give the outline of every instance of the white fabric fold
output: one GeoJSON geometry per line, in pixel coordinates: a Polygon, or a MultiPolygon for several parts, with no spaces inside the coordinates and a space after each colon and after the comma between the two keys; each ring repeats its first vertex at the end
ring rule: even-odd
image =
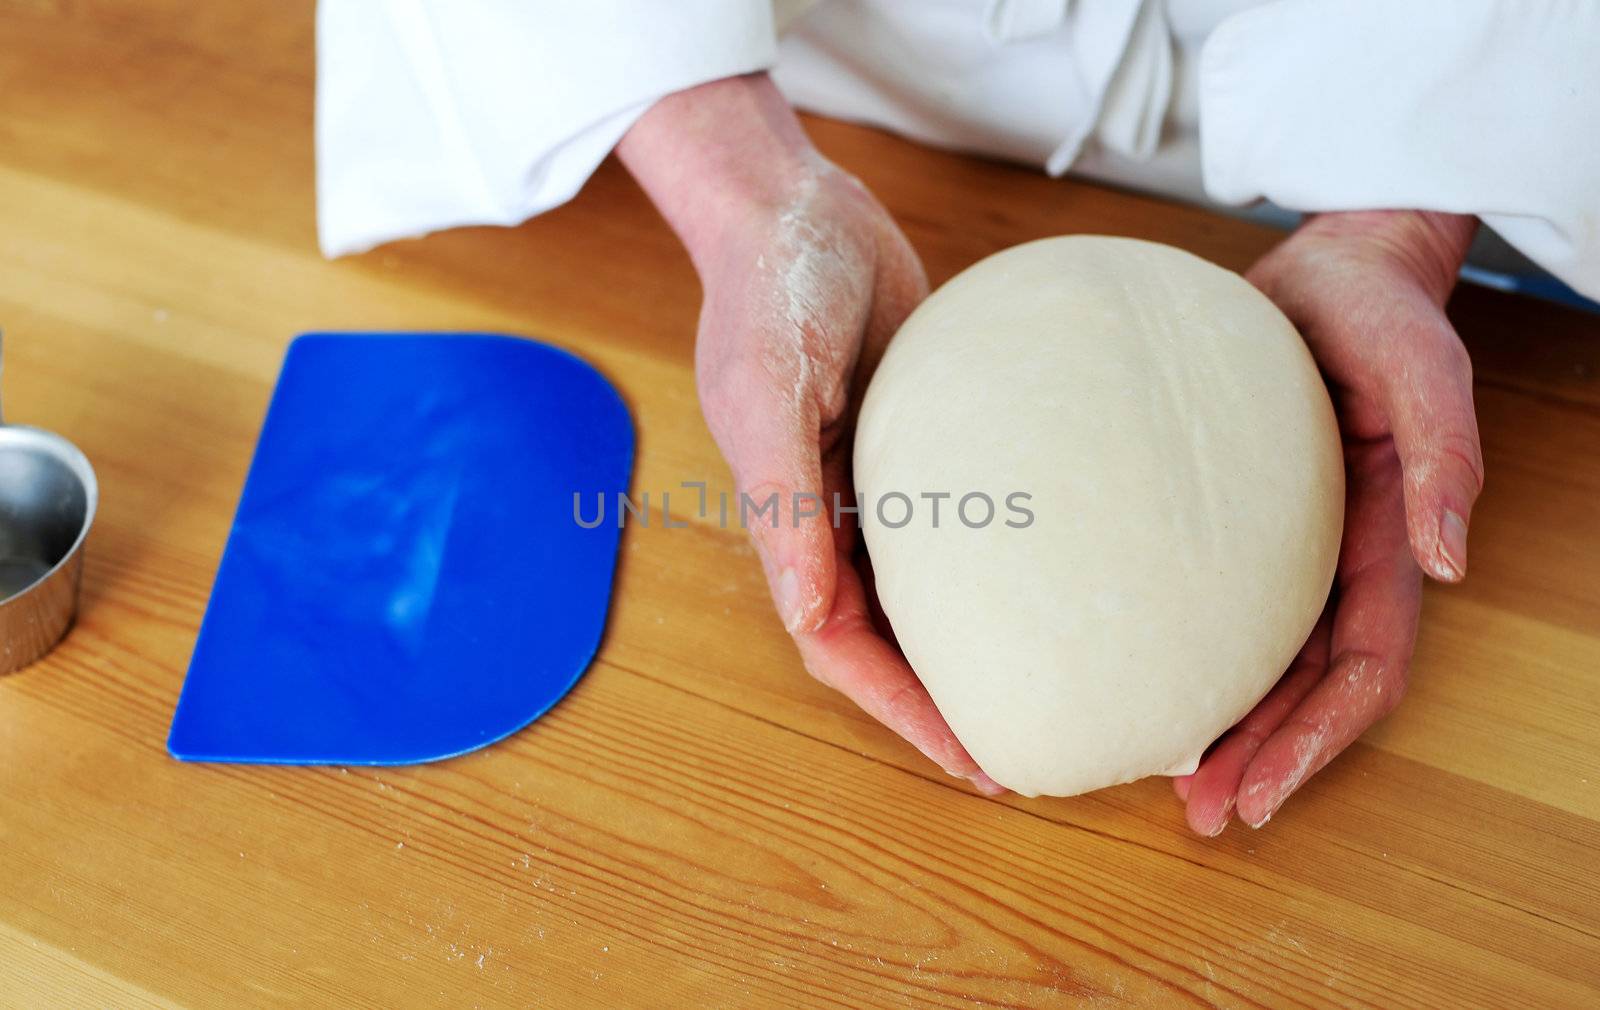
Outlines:
{"type": "Polygon", "coordinates": [[[654,0],[472,0],[322,0],[318,12],[317,164],[320,243],[328,256],[360,251],[382,242],[461,224],[514,224],[570,199],[641,113],[663,95],[710,80],[766,68],[777,57],[771,3],[748,0],[673,0],[669,11],[654,0]]]}
{"type": "Polygon", "coordinates": [[[1403,207],[1476,215],[1515,247],[1582,294],[1600,298],[1600,3],[1565,0],[1412,0],[1401,5],[1377,0],[1280,0],[1227,18],[1208,38],[1201,62],[1200,133],[1205,189],[1219,203],[1242,204],[1262,198],[1301,212],[1403,207]]]}
{"type": "Polygon", "coordinates": [[[1179,196],[1238,206],[1264,199],[1293,211],[1411,207],[1474,214],[1534,261],[1589,297],[1600,297],[1600,6],[1595,0],[1056,0],[479,0],[320,0],[318,27],[317,160],[320,241],[330,256],[461,223],[514,224],[570,198],[643,111],[665,94],[712,79],[767,68],[795,104],[823,115],[875,125],[929,144],[990,155],[1179,196]]]}
{"type": "Polygon", "coordinates": [[[984,15],[984,29],[986,37],[994,44],[1001,45],[1038,37],[1056,30],[1067,17],[1067,0],[988,0],[984,15]]]}
{"type": "Polygon", "coordinates": [[[796,105],[822,115],[879,126],[934,146],[988,154],[1043,167],[1057,174],[1065,170],[1096,126],[1105,95],[1137,21],[1141,5],[1123,0],[1075,0],[1068,6],[1044,0],[917,0],[822,0],[793,22],[782,40],[774,79],[796,105]]]}
{"type": "Polygon", "coordinates": [[[1122,59],[1107,88],[1095,133],[1096,138],[1108,149],[1124,157],[1142,161],[1152,158],[1160,142],[1174,85],[1173,43],[1163,3],[1143,4],[1122,59]]]}

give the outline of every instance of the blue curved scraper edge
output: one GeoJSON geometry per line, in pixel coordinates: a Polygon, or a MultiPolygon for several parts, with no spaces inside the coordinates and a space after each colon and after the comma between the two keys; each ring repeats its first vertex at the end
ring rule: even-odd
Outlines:
{"type": "Polygon", "coordinates": [[[312,333],[291,342],[268,410],[173,720],[167,749],[180,760],[285,764],[397,765],[444,759],[473,751],[521,730],[560,701],[590,665],[604,629],[621,536],[615,523],[584,530],[574,518],[574,493],[586,503],[627,491],[635,438],[626,405],[600,372],[567,351],[529,340],[494,334],[312,333]]]}

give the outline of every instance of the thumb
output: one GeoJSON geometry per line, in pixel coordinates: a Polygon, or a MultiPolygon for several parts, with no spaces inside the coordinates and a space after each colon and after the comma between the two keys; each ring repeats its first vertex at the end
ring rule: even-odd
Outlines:
{"type": "Polygon", "coordinates": [[[824,502],[818,408],[808,380],[812,370],[809,360],[786,363],[749,358],[730,365],[701,383],[701,400],[708,425],[733,473],[739,499],[729,516],[749,532],[762,564],[774,602],[788,632],[814,632],[832,609],[836,575],[830,502],[824,502]]]}
{"type": "Polygon", "coordinates": [[[1398,303],[1391,333],[1399,358],[1377,378],[1403,470],[1408,539],[1415,558],[1423,570],[1441,581],[1456,582],[1465,577],[1467,562],[1467,534],[1472,508],[1482,488],[1484,468],[1473,404],[1470,358],[1441,308],[1419,292],[1417,297],[1398,303]]]}

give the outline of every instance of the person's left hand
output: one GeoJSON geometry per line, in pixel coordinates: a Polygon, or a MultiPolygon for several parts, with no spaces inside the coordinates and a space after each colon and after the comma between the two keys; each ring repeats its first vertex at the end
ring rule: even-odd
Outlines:
{"type": "Polygon", "coordinates": [[[1252,268],[1246,277],[1276,302],[1302,332],[1330,387],[1343,438],[1347,473],[1345,527],[1335,582],[1327,609],[1291,668],[1256,708],[1212,747],[1194,774],[1173,780],[1192,828],[1205,836],[1219,835],[1235,812],[1252,827],[1262,826],[1295,790],[1397,704],[1404,690],[1418,622],[1422,571],[1443,582],[1465,577],[1467,520],[1482,485],[1483,466],[1473,407],[1470,360],[1442,310],[1477,224],[1472,217],[1406,211],[1325,214],[1312,218],[1252,268]]]}

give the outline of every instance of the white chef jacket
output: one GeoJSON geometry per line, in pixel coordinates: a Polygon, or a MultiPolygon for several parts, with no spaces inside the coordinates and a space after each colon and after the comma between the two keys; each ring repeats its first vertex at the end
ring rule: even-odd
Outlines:
{"type": "Polygon", "coordinates": [[[318,15],[317,164],[319,238],[330,257],[463,223],[513,225],[570,199],[643,111],[666,94],[717,78],[766,69],[795,105],[824,115],[872,124],[933,145],[988,154],[1191,199],[1236,206],[1264,199],[1299,212],[1403,207],[1475,214],[1525,255],[1583,294],[1600,299],[1600,0],[775,0],[320,0],[318,15]]]}

